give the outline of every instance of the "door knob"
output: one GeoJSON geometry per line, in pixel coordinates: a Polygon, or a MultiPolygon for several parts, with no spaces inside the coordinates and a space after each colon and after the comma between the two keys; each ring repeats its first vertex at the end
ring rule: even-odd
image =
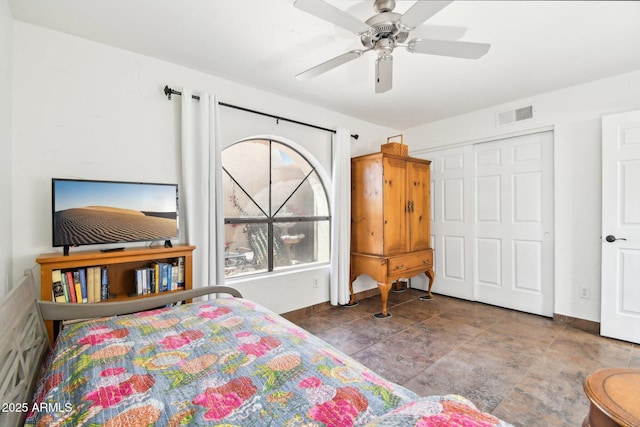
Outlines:
{"type": "Polygon", "coordinates": [[[610,242],[615,242],[617,240],[628,240],[625,238],[617,238],[613,235],[607,235],[605,238],[606,241],[612,243],[610,242]]]}

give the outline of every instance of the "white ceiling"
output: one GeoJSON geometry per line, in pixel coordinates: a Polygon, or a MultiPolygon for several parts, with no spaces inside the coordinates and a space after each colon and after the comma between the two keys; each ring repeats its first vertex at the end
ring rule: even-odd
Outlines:
{"type": "MultiPolygon", "coordinates": [[[[415,54],[398,47],[394,52],[394,88],[385,94],[374,94],[374,52],[308,81],[297,81],[296,74],[347,51],[362,48],[358,37],[293,7],[293,0],[8,0],[14,18],[161,59],[319,105],[351,116],[398,129],[403,129],[560,88],[640,69],[640,1],[455,1],[414,31],[410,37],[443,38],[490,43],[491,51],[479,60],[472,60],[415,54]]],[[[373,14],[372,1],[326,0],[364,21],[373,14]]],[[[395,12],[405,12],[414,1],[398,0],[395,12]]]]}

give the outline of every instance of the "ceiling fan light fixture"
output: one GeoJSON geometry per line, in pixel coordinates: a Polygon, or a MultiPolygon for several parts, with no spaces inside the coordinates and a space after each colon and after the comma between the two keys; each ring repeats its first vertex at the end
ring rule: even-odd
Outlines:
{"type": "Polygon", "coordinates": [[[390,55],[382,54],[381,55],[379,51],[379,55],[376,60],[375,69],[376,73],[375,78],[375,93],[383,93],[391,90],[392,86],[393,62],[393,57],[390,55]]]}

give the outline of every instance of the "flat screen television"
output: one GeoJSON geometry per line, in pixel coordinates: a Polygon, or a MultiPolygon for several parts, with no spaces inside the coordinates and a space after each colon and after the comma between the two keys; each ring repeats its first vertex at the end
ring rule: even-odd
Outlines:
{"type": "Polygon", "coordinates": [[[64,247],[64,251],[67,255],[70,246],[165,240],[166,245],[171,246],[170,240],[178,237],[178,184],[86,180],[52,178],[52,234],[54,247],[64,247]]]}

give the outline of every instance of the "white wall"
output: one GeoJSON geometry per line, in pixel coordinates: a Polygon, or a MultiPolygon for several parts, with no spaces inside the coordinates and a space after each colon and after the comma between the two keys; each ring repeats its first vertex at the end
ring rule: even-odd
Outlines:
{"type": "MultiPolygon", "coordinates": [[[[361,136],[353,148],[356,153],[374,151],[386,137],[398,132],[323,109],[169,63],[24,23],[14,21],[14,87],[13,112],[13,147],[14,235],[21,238],[15,239],[13,268],[16,273],[32,266],[40,253],[52,252],[50,216],[50,179],[56,177],[125,180],[156,182],[178,182],[179,172],[178,149],[180,100],[168,101],[162,92],[165,83],[178,90],[185,87],[216,93],[220,101],[313,123],[328,128],[344,127],[361,136]]],[[[328,300],[328,267],[238,284],[244,295],[279,312],[285,312],[328,300]],[[320,287],[313,288],[313,278],[319,278],[320,287]]],[[[240,125],[254,121],[251,115],[236,115],[240,125]]],[[[263,131],[267,134],[277,132],[277,128],[263,131]]]]}
{"type": "MultiPolygon", "coordinates": [[[[377,151],[386,137],[399,132],[179,66],[16,21],[10,31],[11,19],[6,0],[0,0],[0,56],[2,64],[13,64],[13,86],[9,85],[10,66],[0,64],[0,77],[5,87],[0,105],[0,173],[8,175],[1,182],[13,181],[13,207],[11,213],[4,210],[9,204],[11,188],[0,187],[0,232],[4,241],[14,232],[13,265],[8,260],[11,254],[5,245],[0,245],[1,286],[33,264],[38,253],[53,251],[50,242],[50,177],[71,177],[176,182],[178,178],[178,162],[172,159],[178,152],[179,106],[177,101],[168,102],[160,90],[167,84],[177,89],[186,86],[216,93],[222,101],[318,124],[329,128],[344,127],[362,136],[352,147],[353,156],[377,151]],[[7,97],[13,87],[13,104],[7,97]],[[13,43],[14,58],[8,54],[13,43]],[[13,166],[5,159],[14,158],[13,166]]],[[[600,119],[601,115],[640,108],[640,71],[574,87],[467,114],[405,131],[405,140],[413,151],[460,143],[486,140],[552,125],[555,132],[555,313],[599,322],[600,304],[600,119]],[[533,121],[496,128],[494,113],[530,104],[534,105],[536,117],[533,121]],[[581,287],[590,287],[592,297],[588,300],[578,298],[581,287]]],[[[239,283],[238,287],[250,298],[283,312],[328,300],[328,274],[325,268],[261,281],[239,283]],[[323,281],[318,289],[311,288],[315,277],[323,281]]],[[[362,277],[355,284],[356,291],[375,287],[375,282],[362,277]]]]}
{"type": "Polygon", "coordinates": [[[7,0],[0,0],[0,298],[9,291],[12,281],[12,209],[11,191],[12,149],[12,126],[11,113],[12,91],[12,35],[13,21],[7,0]]]}
{"type": "Polygon", "coordinates": [[[477,142],[499,138],[517,132],[529,131],[551,125],[554,130],[554,182],[555,252],[554,256],[555,272],[555,313],[600,322],[601,198],[601,116],[640,108],[640,71],[626,74],[560,90],[417,127],[404,131],[405,139],[413,152],[430,148],[468,142],[477,142]],[[527,105],[534,105],[534,119],[516,124],[496,127],[494,114],[527,105]],[[582,287],[591,289],[591,299],[583,299],[578,296],[582,287]]]}

